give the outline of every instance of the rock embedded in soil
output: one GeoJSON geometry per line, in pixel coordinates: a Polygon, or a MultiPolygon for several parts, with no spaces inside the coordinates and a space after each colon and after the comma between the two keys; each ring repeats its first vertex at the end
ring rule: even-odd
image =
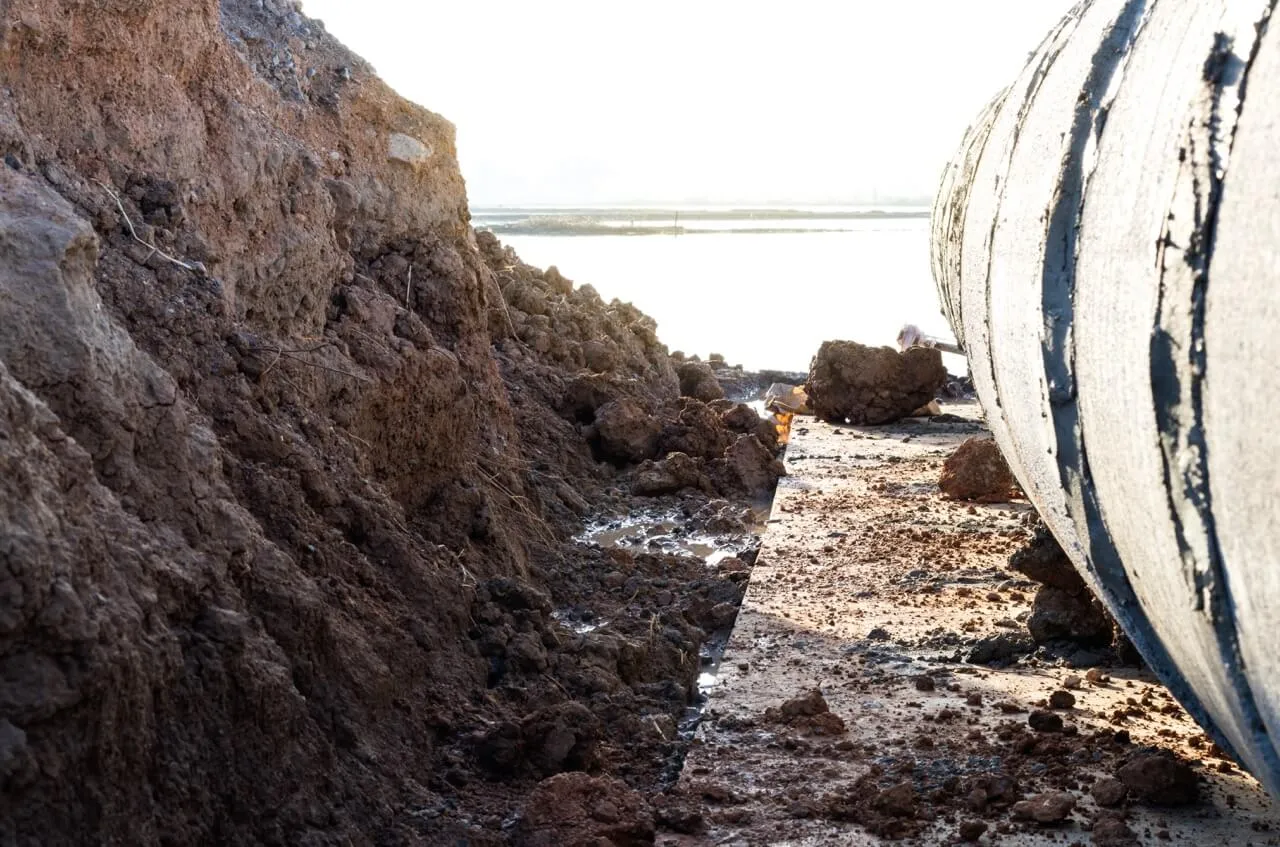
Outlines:
{"type": "Polygon", "coordinates": [[[1117,777],[1121,780],[1132,796],[1152,805],[1161,806],[1182,806],[1197,802],[1199,795],[1199,783],[1196,775],[1189,764],[1176,758],[1168,751],[1137,751],[1117,772],[1117,777]]]}
{"type": "Polygon", "coordinates": [[[1076,801],[1072,794],[1061,791],[1048,791],[1015,804],[1012,809],[1012,815],[1016,818],[1033,821],[1043,824],[1055,824],[1066,820],[1075,807],[1076,801]]]}
{"type": "Polygon", "coordinates": [[[961,823],[958,829],[958,835],[961,840],[968,843],[977,842],[987,830],[988,826],[985,822],[979,821],[966,821],[961,823]]]}
{"type": "Polygon", "coordinates": [[[1060,710],[1067,710],[1071,709],[1075,706],[1076,700],[1075,696],[1068,691],[1064,690],[1057,690],[1052,693],[1049,698],[1049,702],[1050,708],[1060,710]]]}
{"type": "Polygon", "coordinates": [[[936,349],[916,348],[900,353],[888,347],[875,348],[848,341],[828,341],[823,343],[812,362],[806,388],[814,414],[825,422],[861,425],[880,425],[903,419],[931,401],[947,376],[940,354],[936,349]]]}
{"type": "Polygon", "coordinates": [[[1015,478],[994,440],[982,437],[975,437],[967,440],[945,460],[939,482],[939,487],[944,495],[950,499],[989,503],[1009,501],[1017,491],[1015,478]]]}
{"type": "Polygon", "coordinates": [[[829,712],[829,707],[820,689],[815,688],[801,695],[786,701],[776,710],[766,710],[766,719],[787,720],[829,712]]]}
{"type": "Polygon", "coordinates": [[[645,847],[654,843],[656,829],[653,812],[643,797],[620,780],[610,777],[596,777],[581,773],[569,773],[551,777],[538,784],[526,800],[518,826],[519,843],[527,847],[592,847],[603,844],[619,847],[645,847]]]}

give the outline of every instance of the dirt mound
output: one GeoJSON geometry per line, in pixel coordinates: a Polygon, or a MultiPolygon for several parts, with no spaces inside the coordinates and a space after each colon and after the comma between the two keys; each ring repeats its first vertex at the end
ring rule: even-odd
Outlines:
{"type": "Polygon", "coordinates": [[[1007,502],[1018,493],[1017,483],[1007,463],[993,439],[975,437],[967,440],[945,461],[938,484],[944,495],[953,499],[988,503],[1007,502]]]}
{"type": "Polygon", "coordinates": [[[828,341],[823,343],[813,360],[806,386],[815,415],[828,422],[873,425],[890,423],[906,417],[934,399],[935,393],[948,377],[939,352],[928,348],[916,348],[900,353],[888,347],[875,348],[848,341],[828,341]]]}
{"type": "Polygon", "coordinates": [[[530,268],[491,238],[472,233],[450,124],[398,97],[293,4],[272,0],[98,4],[15,0],[0,7],[0,455],[0,567],[10,575],[0,609],[0,843],[491,843],[536,780],[559,769],[597,768],[652,790],[682,753],[672,728],[693,701],[700,648],[742,596],[741,581],[710,575],[701,561],[585,548],[568,540],[591,508],[612,503],[619,470],[596,460],[586,431],[608,403],[632,403],[652,417],[678,400],[678,381],[651,319],[555,273],[530,268]],[[613,622],[583,633],[560,622],[560,606],[613,622]]]}

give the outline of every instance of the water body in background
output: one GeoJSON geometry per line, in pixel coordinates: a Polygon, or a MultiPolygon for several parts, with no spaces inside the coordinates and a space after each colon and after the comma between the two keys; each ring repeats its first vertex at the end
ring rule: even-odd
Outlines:
{"type": "MultiPolygon", "coordinates": [[[[722,353],[729,362],[753,369],[805,370],[822,341],[836,338],[892,347],[903,323],[914,323],[930,334],[951,341],[953,337],[939,308],[930,268],[928,219],[921,210],[903,210],[885,218],[865,209],[761,210],[473,210],[475,227],[491,229],[527,263],[541,267],[554,265],[577,284],[592,284],[604,298],[629,301],[658,321],[658,335],[671,349],[702,355],[722,353]]],[[[963,358],[946,356],[952,373],[966,373],[963,358]]]]}

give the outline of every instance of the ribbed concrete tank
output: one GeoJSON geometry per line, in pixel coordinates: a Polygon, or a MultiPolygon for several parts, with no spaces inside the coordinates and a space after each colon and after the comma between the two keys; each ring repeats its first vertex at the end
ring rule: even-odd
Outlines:
{"type": "Polygon", "coordinates": [[[933,265],[944,311],[964,344],[980,399],[996,438],[1045,521],[1155,669],[1193,715],[1275,794],[1280,792],[1280,428],[1268,415],[1280,395],[1280,17],[1271,25],[1275,0],[1085,0],[1047,38],[1021,75],[977,120],[944,178],[933,219],[933,265]]]}

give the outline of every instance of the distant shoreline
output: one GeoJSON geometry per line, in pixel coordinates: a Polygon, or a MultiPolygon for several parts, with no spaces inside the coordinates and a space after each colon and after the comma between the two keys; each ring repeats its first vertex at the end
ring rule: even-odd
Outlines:
{"type": "Polygon", "coordinates": [[[681,218],[687,220],[852,220],[874,218],[929,217],[930,209],[926,206],[904,206],[898,207],[878,207],[874,206],[815,208],[730,208],[722,209],[695,207],[691,208],[573,207],[472,207],[472,217],[496,221],[516,221],[539,217],[546,218],[573,218],[603,220],[666,221],[681,218]]]}
{"type": "Polygon", "coordinates": [[[929,210],[920,208],[904,208],[899,210],[838,208],[834,209],[479,209],[473,210],[473,226],[501,235],[578,236],[591,235],[634,236],[657,235],[757,234],[810,234],[849,231],[841,226],[785,226],[788,222],[894,220],[928,218],[929,210]],[[779,222],[780,226],[745,227],[739,226],[681,226],[682,222],[750,222],[779,222]]]}

